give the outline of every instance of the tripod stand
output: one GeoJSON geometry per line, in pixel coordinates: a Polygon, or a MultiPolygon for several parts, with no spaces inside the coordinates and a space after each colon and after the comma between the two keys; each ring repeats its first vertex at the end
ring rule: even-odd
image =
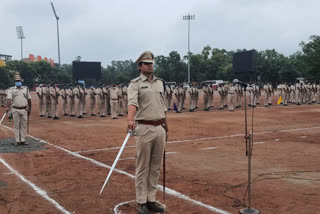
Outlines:
{"type": "Polygon", "coordinates": [[[251,207],[251,166],[252,148],[252,143],[253,145],[252,138],[252,134],[249,134],[248,136],[247,125],[247,100],[246,96],[247,86],[246,84],[244,87],[244,91],[245,109],[245,131],[246,149],[246,156],[248,156],[248,203],[249,203],[247,208],[244,208],[239,211],[240,213],[241,214],[258,214],[261,213],[257,210],[251,207]]]}

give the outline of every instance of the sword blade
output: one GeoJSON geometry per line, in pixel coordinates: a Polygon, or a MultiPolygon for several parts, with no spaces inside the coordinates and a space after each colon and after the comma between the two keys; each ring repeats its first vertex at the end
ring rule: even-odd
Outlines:
{"type": "Polygon", "coordinates": [[[105,187],[115,167],[121,155],[121,153],[122,153],[125,146],[131,134],[131,132],[128,132],[128,133],[121,147],[115,160],[113,164],[105,181],[103,185],[99,194],[100,196],[105,187]]]}
{"type": "Polygon", "coordinates": [[[1,125],[2,123],[2,122],[4,119],[7,113],[8,112],[5,112],[0,122],[1,125]]]}

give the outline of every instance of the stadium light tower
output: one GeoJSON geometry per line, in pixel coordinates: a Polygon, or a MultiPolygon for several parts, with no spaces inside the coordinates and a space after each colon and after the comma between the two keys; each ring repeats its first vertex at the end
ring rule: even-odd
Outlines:
{"type": "Polygon", "coordinates": [[[194,20],[195,19],[195,15],[190,15],[190,13],[188,13],[188,15],[183,16],[183,20],[188,20],[188,83],[190,83],[190,20],[194,20]]]}
{"type": "Polygon", "coordinates": [[[24,38],[25,38],[22,26],[17,26],[16,29],[18,39],[19,39],[21,40],[21,60],[23,57],[23,41],[22,41],[24,38]]]}
{"type": "Polygon", "coordinates": [[[57,35],[58,49],[58,55],[59,67],[60,65],[60,51],[59,36],[59,26],[58,22],[59,18],[56,13],[54,6],[52,2],[50,2],[52,6],[53,11],[57,22],[57,35]]]}

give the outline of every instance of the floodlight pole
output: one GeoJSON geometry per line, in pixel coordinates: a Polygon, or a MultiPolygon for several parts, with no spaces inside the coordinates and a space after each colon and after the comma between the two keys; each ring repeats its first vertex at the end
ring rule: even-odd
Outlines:
{"type": "Polygon", "coordinates": [[[21,41],[21,59],[23,59],[23,41],[22,41],[25,37],[24,35],[22,26],[17,26],[16,29],[18,39],[22,40],[21,41]]]}
{"type": "Polygon", "coordinates": [[[195,19],[195,15],[190,15],[190,13],[188,13],[188,15],[183,16],[183,20],[188,20],[188,83],[190,83],[190,20],[194,20],[195,19]]]}
{"type": "Polygon", "coordinates": [[[60,60],[60,50],[59,35],[59,23],[58,25],[59,18],[56,13],[53,3],[51,2],[52,7],[57,23],[57,36],[58,50],[58,56],[59,66],[61,65],[60,60]]]}

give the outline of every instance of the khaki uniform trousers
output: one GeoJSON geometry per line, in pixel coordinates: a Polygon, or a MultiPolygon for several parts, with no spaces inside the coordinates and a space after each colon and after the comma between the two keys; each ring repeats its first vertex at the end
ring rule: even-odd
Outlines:
{"type": "Polygon", "coordinates": [[[269,106],[269,102],[270,94],[266,92],[265,91],[264,98],[264,106],[269,106]]]}
{"type": "Polygon", "coordinates": [[[86,95],[85,97],[84,95],[83,99],[82,103],[83,101],[82,107],[82,111],[85,115],[86,113],[86,95]]]}
{"type": "Polygon", "coordinates": [[[136,141],[137,156],[136,165],[136,176],[135,180],[136,194],[136,199],[137,203],[154,202],[156,198],[156,194],[157,186],[159,179],[160,175],[161,163],[165,146],[166,133],[164,129],[161,125],[157,126],[139,124],[139,128],[137,132],[136,141]]]}
{"type": "Polygon", "coordinates": [[[59,117],[58,116],[58,101],[57,100],[52,98],[52,102],[51,100],[52,104],[52,112],[53,116],[59,117]]]}
{"type": "Polygon", "coordinates": [[[90,114],[95,114],[95,108],[96,102],[95,98],[90,98],[90,114]]]}
{"type": "Polygon", "coordinates": [[[228,94],[228,110],[233,111],[234,109],[235,95],[233,94],[228,94]]]}
{"type": "Polygon", "coordinates": [[[190,94],[189,96],[189,110],[193,110],[194,108],[193,98],[190,94]]]}
{"type": "Polygon", "coordinates": [[[205,92],[204,97],[204,104],[203,108],[206,109],[208,109],[209,97],[205,92]]]}
{"type": "Polygon", "coordinates": [[[106,100],[103,98],[98,97],[98,111],[100,115],[101,116],[105,116],[105,110],[106,112],[105,108],[106,102],[105,104],[106,100]]]}
{"type": "Polygon", "coordinates": [[[220,95],[220,108],[223,108],[224,106],[224,96],[222,95],[220,95]]]}
{"type": "Polygon", "coordinates": [[[45,110],[47,114],[47,116],[52,116],[52,106],[51,97],[46,97],[46,110],[45,110]]]}
{"type": "Polygon", "coordinates": [[[43,97],[41,98],[42,97],[38,97],[39,101],[39,113],[40,115],[44,115],[44,98],[43,97]]]}
{"type": "Polygon", "coordinates": [[[118,114],[117,116],[118,112],[118,100],[114,100],[110,99],[111,113],[112,118],[117,118],[118,114]]]}
{"type": "Polygon", "coordinates": [[[14,129],[15,139],[16,142],[25,142],[26,131],[27,123],[27,111],[24,109],[18,109],[12,108],[12,113],[14,125],[14,129]]]}
{"type": "Polygon", "coordinates": [[[67,114],[67,107],[68,101],[66,97],[64,100],[63,98],[63,105],[62,103],[63,110],[63,114],[67,114]]]}
{"type": "Polygon", "coordinates": [[[76,98],[75,100],[76,110],[76,115],[78,116],[82,116],[83,112],[83,101],[80,99],[76,98]]]}
{"type": "Polygon", "coordinates": [[[125,103],[124,105],[124,99],[123,98],[119,98],[118,105],[118,113],[120,114],[124,114],[124,113],[123,110],[124,112],[124,107],[125,103]]]}
{"type": "Polygon", "coordinates": [[[301,104],[301,94],[299,90],[295,90],[296,99],[295,97],[296,104],[301,104]]]}
{"type": "Polygon", "coordinates": [[[75,115],[75,98],[71,98],[69,101],[70,113],[71,115],[75,115]]]}

